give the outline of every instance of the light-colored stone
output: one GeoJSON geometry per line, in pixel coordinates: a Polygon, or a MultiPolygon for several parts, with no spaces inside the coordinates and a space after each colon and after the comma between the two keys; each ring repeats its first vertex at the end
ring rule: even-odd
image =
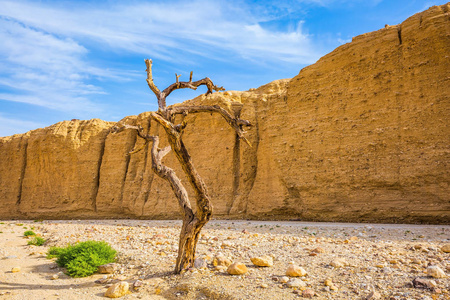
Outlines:
{"type": "Polygon", "coordinates": [[[196,260],[195,258],[194,264],[194,268],[200,269],[204,269],[207,268],[207,262],[206,260],[201,258],[197,258],[196,260]]]}
{"type": "Polygon", "coordinates": [[[329,278],[325,280],[324,283],[325,286],[332,286],[333,284],[332,280],[333,279],[329,278]]]}
{"type": "Polygon", "coordinates": [[[446,276],[445,272],[439,267],[437,266],[429,266],[427,269],[427,275],[434,278],[445,278],[446,276]]]}
{"type": "Polygon", "coordinates": [[[215,256],[213,260],[213,266],[223,266],[227,267],[231,265],[232,263],[229,259],[222,255],[217,255],[219,256],[215,256]]]}
{"type": "Polygon", "coordinates": [[[280,277],[278,281],[281,283],[287,283],[290,279],[290,278],[286,276],[281,276],[283,277],[280,277]]]}
{"type": "Polygon", "coordinates": [[[305,269],[299,266],[294,265],[290,265],[286,271],[286,275],[292,277],[296,277],[305,276],[307,273],[305,269]]]}
{"type": "Polygon", "coordinates": [[[273,266],[273,258],[269,256],[264,256],[260,257],[252,257],[251,260],[252,263],[257,266],[265,267],[269,267],[273,266]]]}
{"type": "Polygon", "coordinates": [[[348,266],[348,262],[345,259],[341,258],[336,258],[330,262],[330,265],[336,268],[345,267],[343,266],[348,266]]]}
{"type": "Polygon", "coordinates": [[[233,275],[242,275],[248,272],[248,270],[246,266],[242,263],[237,262],[230,265],[227,270],[228,274],[233,275]]]}
{"type": "Polygon", "coordinates": [[[98,268],[98,273],[105,274],[112,274],[116,271],[118,270],[118,265],[115,263],[107,263],[109,264],[101,265],[98,268]]]}
{"type": "Polygon", "coordinates": [[[17,273],[21,271],[21,267],[13,267],[11,270],[12,273],[17,273]]]}
{"type": "Polygon", "coordinates": [[[287,286],[291,288],[295,288],[306,287],[307,285],[304,281],[298,278],[293,278],[287,282],[287,286]]]}
{"type": "Polygon", "coordinates": [[[128,282],[122,281],[115,284],[114,284],[110,287],[109,287],[105,293],[105,297],[114,298],[119,298],[129,293],[129,286],[128,282]]]}

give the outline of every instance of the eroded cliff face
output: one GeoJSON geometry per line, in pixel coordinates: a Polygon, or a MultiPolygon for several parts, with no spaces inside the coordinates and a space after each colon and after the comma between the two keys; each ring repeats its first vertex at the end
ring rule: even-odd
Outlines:
{"type": "MultiPolygon", "coordinates": [[[[253,123],[247,134],[251,147],[240,141],[221,116],[206,114],[188,115],[184,139],[198,170],[208,186],[213,201],[215,217],[349,221],[450,223],[449,175],[450,147],[449,117],[450,103],[450,3],[412,16],[401,24],[359,36],[320,59],[317,63],[305,68],[292,80],[279,80],[246,92],[232,91],[194,98],[187,104],[218,104],[233,111],[235,102],[244,104],[240,115],[253,123]]],[[[178,204],[169,186],[152,172],[148,146],[136,154],[126,155],[130,150],[143,144],[133,131],[110,133],[113,123],[95,119],[88,121],[65,121],[43,129],[0,139],[0,218],[121,218],[125,217],[172,218],[179,216],[178,204]]],[[[165,146],[164,134],[155,123],[149,124],[149,112],[127,117],[119,122],[134,125],[139,124],[151,133],[160,135],[165,146]]],[[[183,179],[183,174],[174,156],[170,153],[163,161],[183,179]]]]}

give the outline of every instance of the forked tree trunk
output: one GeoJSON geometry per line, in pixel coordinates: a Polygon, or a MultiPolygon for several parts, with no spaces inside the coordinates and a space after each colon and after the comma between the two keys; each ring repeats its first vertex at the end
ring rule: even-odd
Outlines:
{"type": "MultiPolygon", "coordinates": [[[[179,75],[176,75],[176,82],[161,92],[153,82],[152,73],[152,60],[146,60],[147,70],[147,83],[158,99],[159,109],[157,113],[151,113],[151,119],[163,127],[167,135],[170,147],[159,149],[159,137],[145,134],[142,127],[126,125],[116,126],[112,129],[116,132],[126,129],[135,129],[139,136],[148,142],[153,141],[151,152],[153,171],[160,177],[168,181],[178,201],[183,217],[183,221],[179,241],[178,257],[176,261],[175,272],[178,274],[194,265],[196,247],[202,227],[211,219],[213,209],[205,183],[195,169],[190,156],[182,140],[182,135],[186,125],[184,121],[180,124],[174,125],[175,116],[180,113],[183,117],[190,113],[199,113],[204,112],[219,113],[235,131],[239,138],[243,139],[249,144],[244,135],[243,126],[250,126],[249,122],[241,119],[237,116],[232,116],[229,112],[218,106],[179,106],[170,108],[166,107],[166,97],[174,90],[184,88],[196,89],[199,85],[206,85],[208,89],[207,94],[224,89],[216,86],[207,78],[192,82],[192,71],[188,82],[179,82],[179,75]],[[186,189],[173,170],[162,164],[162,159],[172,148],[190,184],[194,190],[197,210],[193,212],[186,189]]],[[[141,150],[142,148],[134,150],[130,154],[141,150]]]]}

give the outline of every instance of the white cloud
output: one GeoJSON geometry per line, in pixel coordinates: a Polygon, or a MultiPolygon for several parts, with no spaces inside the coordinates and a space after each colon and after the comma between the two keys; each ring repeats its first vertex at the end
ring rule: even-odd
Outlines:
{"type": "Polygon", "coordinates": [[[194,56],[224,61],[235,59],[260,64],[264,64],[283,61],[287,63],[306,64],[314,62],[319,56],[312,45],[309,36],[302,32],[301,24],[291,31],[278,32],[268,30],[259,24],[274,16],[254,13],[243,3],[204,0],[157,2],[118,2],[114,4],[98,4],[94,6],[85,2],[31,1],[0,1],[0,85],[0,100],[17,102],[41,106],[59,111],[72,112],[76,115],[103,109],[94,101],[95,95],[108,93],[93,80],[125,80],[142,76],[142,71],[118,71],[96,66],[101,59],[91,52],[100,51],[114,54],[132,55],[137,53],[144,56],[171,62],[179,61],[190,62],[194,56]]]}
{"type": "Polygon", "coordinates": [[[244,57],[251,57],[256,60],[268,61],[283,60],[302,64],[314,62],[318,57],[307,35],[301,32],[301,26],[294,32],[275,32],[262,28],[258,23],[267,20],[267,16],[253,15],[246,5],[242,7],[232,2],[206,1],[199,0],[187,2],[183,1],[150,3],[146,2],[135,2],[91,9],[80,4],[70,8],[46,5],[36,2],[4,1],[3,6],[3,15],[49,32],[78,39],[85,39],[123,51],[150,54],[155,58],[170,60],[174,56],[180,57],[183,52],[198,54],[198,48],[211,47],[233,52],[244,57]]]}
{"type": "Polygon", "coordinates": [[[0,93],[0,99],[10,101],[32,104],[62,111],[71,111],[78,113],[100,109],[100,107],[92,102],[88,96],[94,94],[106,94],[101,88],[88,82],[93,78],[105,78],[117,80],[121,77],[117,71],[98,68],[87,63],[84,59],[89,50],[69,37],[58,37],[57,35],[45,32],[41,29],[35,29],[13,20],[0,18],[0,38],[2,42],[0,46],[0,85],[7,89],[0,93]]]}

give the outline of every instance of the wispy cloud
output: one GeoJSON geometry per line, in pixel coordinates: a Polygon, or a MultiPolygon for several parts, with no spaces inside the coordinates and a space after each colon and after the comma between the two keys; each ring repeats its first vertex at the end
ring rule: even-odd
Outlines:
{"type": "Polygon", "coordinates": [[[92,100],[98,95],[109,93],[94,80],[118,81],[138,75],[134,71],[109,69],[97,66],[99,59],[92,52],[115,53],[122,55],[140,54],[168,62],[183,61],[195,61],[195,56],[212,60],[223,61],[231,58],[258,64],[267,64],[283,61],[287,63],[306,64],[314,62],[319,56],[308,35],[304,34],[300,22],[292,30],[276,31],[265,28],[261,23],[274,17],[257,11],[253,14],[245,2],[196,0],[192,1],[143,2],[109,2],[93,6],[85,2],[31,1],[0,1],[0,68],[0,100],[31,104],[62,111],[90,111],[102,109],[92,100]]]}
{"type": "Polygon", "coordinates": [[[131,2],[132,4],[118,4],[107,8],[103,7],[92,9],[81,4],[71,8],[52,6],[34,2],[4,2],[3,15],[40,29],[60,35],[84,39],[118,50],[149,54],[156,58],[169,60],[175,53],[176,56],[186,53],[198,54],[198,48],[215,47],[247,57],[267,61],[273,58],[300,63],[312,63],[317,57],[309,38],[301,30],[301,26],[290,32],[276,32],[267,30],[260,26],[259,22],[266,21],[267,16],[251,14],[251,10],[232,2],[196,0],[197,1],[175,1],[151,3],[145,2],[131,2]]]}

